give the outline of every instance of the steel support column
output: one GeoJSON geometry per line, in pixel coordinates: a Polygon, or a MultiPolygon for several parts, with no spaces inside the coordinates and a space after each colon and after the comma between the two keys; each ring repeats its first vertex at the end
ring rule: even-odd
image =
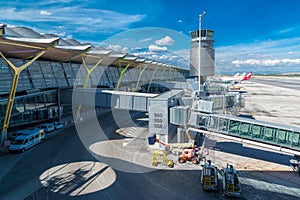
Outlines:
{"type": "MultiPolygon", "coordinates": [[[[86,73],[85,80],[83,86],[83,88],[87,88],[88,84],[88,82],[90,78],[91,73],[100,65],[103,59],[101,57],[99,60],[91,69],[89,69],[86,63],[85,56],[82,56],[82,62],[87,74],[86,73]]],[[[80,113],[81,107],[81,105],[79,105],[77,109],[77,116],[78,118],[80,113]]]]}
{"type": "Polygon", "coordinates": [[[150,81],[148,85],[147,94],[150,90],[150,86],[151,88],[152,81],[155,74],[158,69],[158,67],[156,67],[152,74],[150,81]]]}
{"type": "Polygon", "coordinates": [[[121,61],[120,59],[119,63],[120,73],[119,77],[115,90],[118,91],[122,80],[124,74],[129,67],[130,67],[131,63],[127,61],[121,61]],[[127,63],[127,64],[123,70],[122,67],[121,63],[127,63]]]}
{"type": "Polygon", "coordinates": [[[19,67],[17,67],[11,62],[0,52],[0,55],[12,70],[13,71],[13,75],[12,82],[9,95],[8,97],[8,101],[5,114],[2,128],[1,139],[0,143],[2,143],[6,141],[7,139],[7,130],[9,126],[10,119],[13,107],[16,91],[19,79],[20,73],[29,66],[40,57],[45,53],[46,53],[47,49],[44,49],[34,56],[32,60],[29,61],[23,65],[19,67]]]}
{"type": "Polygon", "coordinates": [[[84,57],[82,57],[83,65],[85,69],[87,74],[86,73],[85,80],[83,86],[83,88],[86,88],[88,84],[89,79],[91,74],[101,63],[103,59],[102,58],[100,59],[99,60],[90,70],[87,65],[84,57]]]}
{"type": "Polygon", "coordinates": [[[168,80],[169,82],[170,78],[170,71],[172,70],[168,69],[167,74],[167,76],[165,80],[168,80]]]}
{"type": "Polygon", "coordinates": [[[174,68],[171,72],[172,76],[172,81],[176,80],[175,79],[175,71],[174,68]]]}
{"type": "Polygon", "coordinates": [[[141,65],[140,70],[140,71],[139,75],[135,89],[136,92],[138,89],[138,85],[139,87],[140,80],[144,71],[145,71],[148,66],[146,65],[145,64],[143,70],[141,65]]]}
{"type": "MultiPolygon", "coordinates": [[[[161,81],[165,72],[167,68],[168,67],[164,67],[164,68],[159,79],[159,83],[161,81]]],[[[159,89],[159,85],[158,84],[157,89],[159,89]]]]}
{"type": "Polygon", "coordinates": [[[172,72],[172,81],[175,81],[176,73],[175,74],[175,69],[173,69],[172,72]]]}
{"type": "Polygon", "coordinates": [[[161,81],[163,76],[165,72],[167,67],[164,67],[164,69],[159,80],[160,81],[161,81]]]}

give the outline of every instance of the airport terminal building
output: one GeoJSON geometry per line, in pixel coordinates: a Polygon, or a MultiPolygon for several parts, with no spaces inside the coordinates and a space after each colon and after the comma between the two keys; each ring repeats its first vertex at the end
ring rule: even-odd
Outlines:
{"type": "MultiPolygon", "coordinates": [[[[160,132],[154,128],[152,113],[158,112],[156,108],[160,107],[159,112],[165,112],[163,121],[183,127],[187,126],[188,121],[193,128],[209,130],[274,145],[298,150],[300,146],[300,131],[298,127],[285,126],[278,124],[263,123],[255,120],[249,120],[242,118],[233,118],[229,115],[219,116],[211,115],[218,112],[222,113],[233,112],[241,105],[241,94],[228,92],[225,84],[211,85],[201,85],[199,96],[203,91],[203,96],[196,98],[194,94],[187,97],[183,94],[185,90],[198,91],[194,88],[188,88],[194,83],[189,83],[186,78],[190,76],[195,76],[200,72],[196,70],[197,64],[201,71],[201,80],[208,76],[214,75],[214,59],[213,42],[211,32],[207,31],[201,32],[201,50],[196,47],[199,42],[199,31],[192,32],[191,53],[191,71],[179,67],[132,55],[94,46],[71,39],[64,39],[51,34],[40,34],[26,27],[11,27],[1,24],[0,29],[0,123],[1,131],[0,144],[6,141],[8,130],[17,127],[49,121],[59,121],[64,114],[74,112],[74,103],[77,107],[76,112],[80,115],[86,108],[90,110],[104,107],[149,112],[149,134],[160,132]],[[112,93],[104,93],[101,91],[113,91],[117,98],[112,98],[112,93]],[[134,92],[131,96],[121,91],[134,92]],[[202,112],[209,114],[203,118],[202,112]],[[183,105],[187,108],[183,109],[179,105],[183,105]],[[175,112],[169,112],[170,107],[175,112]],[[176,87],[180,90],[172,90],[176,87]],[[96,103],[90,103],[91,99],[96,103]],[[97,93],[93,97],[92,93],[97,93]],[[189,109],[191,114],[189,119],[189,109]]],[[[168,128],[161,134],[164,142],[168,142],[168,128]]]]}
{"type": "Polygon", "coordinates": [[[155,87],[151,86],[152,82],[157,81],[183,81],[189,74],[189,70],[163,63],[99,47],[95,47],[89,44],[81,43],[73,39],[64,39],[52,34],[40,34],[26,27],[11,27],[1,24],[0,45],[0,81],[1,85],[0,90],[0,125],[3,139],[3,132],[7,132],[7,129],[31,123],[36,123],[49,120],[58,120],[63,113],[70,112],[71,106],[60,102],[61,91],[74,88],[100,88],[112,90],[141,91],[146,92],[154,92],[155,87]]]}

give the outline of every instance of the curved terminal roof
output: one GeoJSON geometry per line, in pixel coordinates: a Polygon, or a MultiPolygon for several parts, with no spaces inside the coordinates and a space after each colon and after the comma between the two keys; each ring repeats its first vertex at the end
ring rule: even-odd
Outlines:
{"type": "Polygon", "coordinates": [[[29,28],[25,27],[6,27],[11,29],[15,32],[19,35],[20,35],[25,38],[33,38],[38,39],[45,38],[42,35],[36,32],[29,28]]]}
{"type": "MultiPolygon", "coordinates": [[[[0,52],[4,55],[8,57],[24,59],[29,59],[42,50],[46,50],[46,53],[41,56],[40,59],[59,62],[71,62],[82,63],[82,57],[87,58],[91,61],[97,62],[102,59],[101,65],[127,66],[128,62],[131,63],[130,67],[137,67],[144,63],[152,67],[169,67],[169,65],[125,53],[118,52],[100,47],[95,47],[90,44],[80,42],[74,39],[65,39],[53,34],[40,34],[27,27],[19,27],[7,26],[4,24],[0,24],[0,29],[2,34],[0,34],[0,52]]],[[[175,67],[179,70],[183,68],[175,67]]]]}

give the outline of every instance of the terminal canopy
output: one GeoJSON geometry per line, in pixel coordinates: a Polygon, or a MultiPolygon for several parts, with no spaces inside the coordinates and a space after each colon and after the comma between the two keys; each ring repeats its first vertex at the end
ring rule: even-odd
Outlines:
{"type": "MultiPolygon", "coordinates": [[[[46,50],[46,53],[41,56],[39,59],[60,62],[69,62],[82,63],[82,57],[88,58],[88,62],[97,62],[102,59],[101,65],[109,66],[109,65],[122,67],[127,65],[130,61],[130,67],[138,67],[143,64],[146,64],[149,68],[166,67],[170,67],[170,65],[128,54],[115,51],[101,47],[94,47],[93,45],[86,43],[82,43],[73,39],[65,39],[53,34],[40,34],[27,27],[17,27],[7,26],[4,24],[0,24],[0,52],[5,56],[9,58],[17,58],[25,60],[33,58],[40,51],[46,50]]],[[[178,70],[182,70],[184,68],[174,67],[178,70]]]]}

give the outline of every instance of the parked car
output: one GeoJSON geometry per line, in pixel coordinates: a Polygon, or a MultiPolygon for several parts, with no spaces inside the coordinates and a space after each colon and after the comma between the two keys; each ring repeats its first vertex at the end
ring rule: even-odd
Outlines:
{"type": "Polygon", "coordinates": [[[47,124],[42,124],[37,127],[40,128],[44,130],[46,132],[50,132],[54,131],[55,128],[53,124],[51,123],[45,123],[47,124]]]}
{"type": "Polygon", "coordinates": [[[20,135],[15,138],[15,140],[12,140],[9,149],[10,152],[23,152],[31,147],[44,141],[45,139],[45,133],[43,129],[34,129],[29,133],[24,135],[20,135]]]}
{"type": "Polygon", "coordinates": [[[62,129],[63,128],[63,124],[60,122],[54,122],[51,124],[53,124],[55,129],[62,129]]]}

